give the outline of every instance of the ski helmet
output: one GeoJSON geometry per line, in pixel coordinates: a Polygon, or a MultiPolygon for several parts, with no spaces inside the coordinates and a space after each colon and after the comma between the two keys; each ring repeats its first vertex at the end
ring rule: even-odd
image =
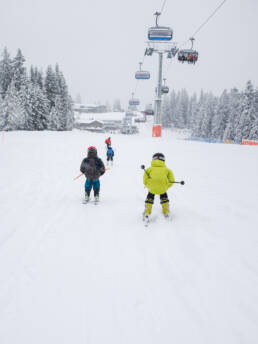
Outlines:
{"type": "Polygon", "coordinates": [[[165,162],[165,157],[163,153],[155,153],[152,158],[153,160],[157,159],[165,162]]]}

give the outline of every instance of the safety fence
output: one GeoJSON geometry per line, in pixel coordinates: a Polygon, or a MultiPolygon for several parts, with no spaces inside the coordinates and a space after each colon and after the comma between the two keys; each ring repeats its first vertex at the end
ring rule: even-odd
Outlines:
{"type": "Polygon", "coordinates": [[[212,139],[205,138],[193,137],[189,137],[184,140],[197,141],[201,142],[216,143],[233,144],[248,145],[253,145],[258,146],[258,141],[254,140],[247,140],[243,139],[242,141],[224,140],[212,139]]]}
{"type": "Polygon", "coordinates": [[[253,145],[258,146],[258,141],[252,140],[242,140],[242,143],[240,144],[245,145],[253,145]]]}

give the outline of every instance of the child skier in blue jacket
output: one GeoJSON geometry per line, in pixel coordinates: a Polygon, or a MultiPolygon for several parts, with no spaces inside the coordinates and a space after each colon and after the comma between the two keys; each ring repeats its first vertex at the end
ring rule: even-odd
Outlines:
{"type": "Polygon", "coordinates": [[[108,166],[110,160],[111,164],[112,166],[113,164],[114,151],[111,146],[109,146],[107,150],[107,164],[108,166]]]}

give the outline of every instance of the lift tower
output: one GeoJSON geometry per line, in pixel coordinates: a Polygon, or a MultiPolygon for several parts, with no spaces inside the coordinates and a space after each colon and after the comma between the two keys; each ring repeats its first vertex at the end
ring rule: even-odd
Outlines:
{"type": "Polygon", "coordinates": [[[156,26],[149,28],[148,33],[148,46],[145,51],[145,55],[152,56],[154,52],[158,54],[158,80],[156,90],[155,98],[154,121],[152,132],[152,136],[156,137],[160,137],[162,133],[161,102],[162,104],[162,78],[163,56],[165,54],[167,54],[167,58],[171,58],[175,56],[178,51],[174,43],[170,43],[173,37],[173,32],[170,27],[160,26],[158,24],[158,19],[161,14],[160,12],[153,13],[156,17],[156,26]]]}

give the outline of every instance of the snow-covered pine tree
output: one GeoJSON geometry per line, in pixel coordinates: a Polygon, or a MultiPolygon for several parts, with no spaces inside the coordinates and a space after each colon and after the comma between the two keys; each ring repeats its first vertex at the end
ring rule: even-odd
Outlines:
{"type": "Polygon", "coordinates": [[[57,96],[55,99],[55,107],[54,105],[51,109],[50,116],[49,130],[53,130],[58,131],[62,130],[61,127],[60,118],[60,114],[62,110],[62,106],[60,96],[57,96]]]}
{"type": "Polygon", "coordinates": [[[200,136],[203,138],[207,138],[211,137],[212,129],[212,122],[215,115],[216,110],[217,106],[216,98],[210,93],[205,96],[205,99],[202,110],[203,112],[202,117],[202,121],[200,131],[200,136]]]}
{"type": "Polygon", "coordinates": [[[81,95],[78,93],[77,92],[75,99],[75,103],[80,104],[82,103],[81,95]]]}
{"type": "Polygon", "coordinates": [[[25,60],[20,49],[19,48],[15,57],[12,61],[12,65],[13,75],[12,81],[14,84],[15,87],[19,92],[22,87],[26,86],[27,80],[26,69],[24,65],[25,60]]]}
{"type": "Polygon", "coordinates": [[[197,97],[196,93],[194,93],[189,100],[188,115],[188,127],[189,129],[193,128],[194,118],[194,114],[196,113],[197,103],[197,97]]]}
{"type": "Polygon", "coordinates": [[[27,115],[26,130],[44,130],[49,128],[50,124],[49,102],[43,90],[39,86],[38,84],[33,84],[30,82],[28,82],[26,87],[20,91],[23,92],[23,105],[26,111],[27,115]]]}
{"type": "Polygon", "coordinates": [[[4,130],[5,120],[3,108],[3,100],[1,96],[0,98],[0,131],[3,130],[4,130]]]}
{"type": "Polygon", "coordinates": [[[166,127],[170,127],[171,122],[170,113],[171,115],[171,110],[170,105],[169,96],[165,95],[162,104],[162,117],[161,115],[162,121],[162,126],[166,128],[166,127]]]}
{"type": "Polygon", "coordinates": [[[182,123],[181,127],[184,128],[188,126],[189,116],[188,112],[189,110],[189,97],[187,92],[185,89],[182,89],[181,93],[180,91],[180,106],[182,119],[182,123]]]}
{"type": "Polygon", "coordinates": [[[253,107],[254,109],[254,118],[251,123],[250,133],[248,138],[251,140],[258,140],[258,89],[256,89],[254,93],[253,107]]]}
{"type": "Polygon", "coordinates": [[[169,114],[170,126],[175,127],[176,123],[176,116],[177,100],[178,98],[176,93],[173,89],[170,94],[169,100],[170,112],[169,114]]]}
{"type": "Polygon", "coordinates": [[[50,107],[50,111],[52,107],[55,106],[55,99],[57,95],[60,95],[60,90],[56,74],[53,70],[52,66],[49,65],[47,68],[44,84],[47,98],[49,101],[50,107]]]}
{"type": "Polygon", "coordinates": [[[20,94],[17,90],[13,81],[9,86],[7,90],[6,95],[4,99],[1,103],[0,110],[1,126],[4,127],[4,130],[20,130],[25,129],[26,118],[27,116],[26,112],[21,101],[20,94]]]}
{"type": "Polygon", "coordinates": [[[241,106],[240,108],[241,100],[241,95],[237,88],[232,88],[229,94],[229,113],[228,122],[224,132],[223,140],[230,140],[234,141],[235,139],[235,135],[237,123],[239,122],[240,114],[241,106]]]}
{"type": "Polygon", "coordinates": [[[61,108],[59,113],[60,129],[61,130],[72,130],[74,123],[74,115],[72,103],[72,99],[69,94],[68,92],[68,88],[64,77],[62,73],[59,69],[58,65],[56,65],[56,70],[55,68],[57,82],[59,87],[58,87],[60,91],[60,96],[61,108]]]}
{"type": "Polygon", "coordinates": [[[121,112],[122,111],[121,104],[119,99],[115,99],[113,106],[113,111],[121,112]]]}
{"type": "Polygon", "coordinates": [[[196,107],[192,117],[192,136],[195,137],[201,137],[201,133],[202,123],[205,111],[205,100],[206,96],[203,91],[202,89],[200,95],[199,100],[196,107]]]}
{"type": "Polygon", "coordinates": [[[44,88],[43,73],[42,70],[38,70],[37,67],[35,71],[35,76],[36,82],[41,89],[45,89],[44,88]]]}
{"type": "Polygon", "coordinates": [[[254,92],[254,88],[252,82],[249,80],[247,83],[243,96],[241,107],[241,110],[240,119],[237,125],[236,129],[236,133],[235,137],[236,141],[240,141],[243,139],[248,139],[250,135],[251,129],[254,123],[256,118],[255,101],[254,92]]]}
{"type": "Polygon", "coordinates": [[[215,139],[217,139],[222,140],[224,136],[224,133],[228,123],[229,115],[230,111],[229,106],[229,96],[227,90],[224,90],[221,96],[218,101],[216,112],[213,118],[212,123],[211,137],[215,139]]]}
{"type": "Polygon", "coordinates": [[[12,62],[9,54],[7,50],[7,48],[5,48],[2,55],[3,56],[1,60],[0,61],[0,97],[1,95],[3,99],[4,98],[6,94],[8,88],[11,83],[13,75],[12,64],[12,62]]]}
{"type": "Polygon", "coordinates": [[[258,115],[257,117],[253,122],[251,127],[250,132],[248,139],[250,140],[254,140],[258,141],[258,115]]]}

